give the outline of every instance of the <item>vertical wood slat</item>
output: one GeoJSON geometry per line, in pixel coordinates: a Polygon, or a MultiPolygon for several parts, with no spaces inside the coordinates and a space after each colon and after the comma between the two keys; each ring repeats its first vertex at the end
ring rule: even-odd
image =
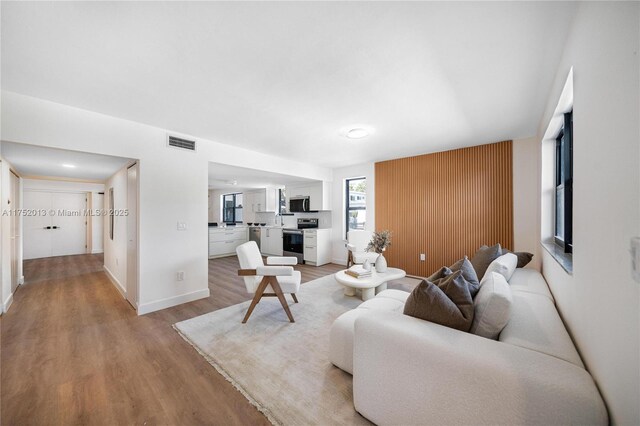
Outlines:
{"type": "Polygon", "coordinates": [[[389,229],[393,233],[392,246],[384,253],[390,266],[401,268],[411,275],[428,276],[443,265],[449,265],[465,255],[471,256],[480,245],[500,243],[505,248],[513,249],[513,208],[512,141],[506,141],[497,143],[375,163],[375,210],[377,230],[389,229]],[[419,261],[419,253],[427,253],[426,261],[419,261]]]}

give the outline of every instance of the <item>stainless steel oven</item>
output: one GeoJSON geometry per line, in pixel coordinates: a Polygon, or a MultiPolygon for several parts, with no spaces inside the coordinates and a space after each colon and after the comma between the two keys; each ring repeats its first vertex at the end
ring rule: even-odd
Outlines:
{"type": "Polygon", "coordinates": [[[283,231],[283,256],[293,256],[298,258],[298,264],[303,263],[303,257],[304,235],[302,230],[294,229],[288,229],[284,228],[283,231]]]}

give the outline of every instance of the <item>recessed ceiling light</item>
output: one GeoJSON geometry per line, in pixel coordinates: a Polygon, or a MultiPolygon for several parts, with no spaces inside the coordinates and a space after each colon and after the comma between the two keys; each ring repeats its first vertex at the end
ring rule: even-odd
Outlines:
{"type": "Polygon", "coordinates": [[[69,168],[76,168],[76,166],[72,164],[62,164],[62,167],[69,168]]]}
{"type": "Polygon", "coordinates": [[[363,128],[355,128],[350,130],[349,130],[346,135],[348,138],[353,139],[360,139],[369,136],[369,131],[363,128]]]}

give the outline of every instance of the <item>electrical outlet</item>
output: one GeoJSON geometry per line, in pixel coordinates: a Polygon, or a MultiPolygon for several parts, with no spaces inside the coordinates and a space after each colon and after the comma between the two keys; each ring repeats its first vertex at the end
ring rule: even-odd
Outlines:
{"type": "Polygon", "coordinates": [[[420,255],[420,261],[426,261],[426,254],[422,253],[420,255]]]}
{"type": "Polygon", "coordinates": [[[185,231],[187,228],[187,226],[185,222],[179,222],[178,220],[177,225],[177,230],[180,231],[185,231]]]}
{"type": "Polygon", "coordinates": [[[184,271],[178,271],[177,274],[177,281],[184,281],[185,277],[185,275],[184,271]]]}

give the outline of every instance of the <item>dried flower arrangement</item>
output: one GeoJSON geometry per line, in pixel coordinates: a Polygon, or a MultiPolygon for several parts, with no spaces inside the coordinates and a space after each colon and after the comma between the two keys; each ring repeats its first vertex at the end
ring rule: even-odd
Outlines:
{"type": "Polygon", "coordinates": [[[391,245],[391,232],[388,230],[384,230],[379,232],[374,232],[372,238],[367,247],[365,251],[373,251],[380,254],[388,247],[391,245]]]}

